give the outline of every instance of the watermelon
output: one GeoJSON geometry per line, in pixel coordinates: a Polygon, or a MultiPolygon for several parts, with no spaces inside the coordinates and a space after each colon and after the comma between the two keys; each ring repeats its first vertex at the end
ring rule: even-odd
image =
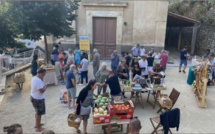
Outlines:
{"type": "Polygon", "coordinates": [[[104,103],[106,102],[106,100],[102,100],[99,102],[104,103]]]}
{"type": "Polygon", "coordinates": [[[105,104],[103,103],[99,103],[99,106],[103,106],[105,104]]]}
{"type": "Polygon", "coordinates": [[[93,101],[97,104],[99,104],[99,100],[97,100],[93,101]]]}

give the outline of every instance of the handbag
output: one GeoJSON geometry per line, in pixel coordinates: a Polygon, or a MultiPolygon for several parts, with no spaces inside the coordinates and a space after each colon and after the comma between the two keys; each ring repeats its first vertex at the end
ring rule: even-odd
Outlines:
{"type": "Polygon", "coordinates": [[[91,105],[85,107],[81,105],[80,114],[81,115],[89,115],[91,112],[91,105]]]}

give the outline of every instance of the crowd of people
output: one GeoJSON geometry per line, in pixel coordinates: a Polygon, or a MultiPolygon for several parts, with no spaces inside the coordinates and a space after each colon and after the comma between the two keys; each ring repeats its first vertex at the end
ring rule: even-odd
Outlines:
{"type": "MultiPolygon", "coordinates": [[[[90,107],[94,105],[93,98],[93,92],[98,86],[98,90],[97,94],[105,93],[107,90],[107,85],[109,86],[112,99],[116,96],[122,96],[126,97],[120,88],[119,79],[133,80],[142,78],[146,79],[150,78],[155,75],[162,75],[161,72],[165,71],[168,58],[168,55],[164,49],[158,58],[155,56],[159,54],[156,54],[153,47],[147,54],[143,46],[137,45],[131,49],[131,55],[129,52],[125,52],[120,59],[120,56],[115,49],[111,55],[111,69],[107,69],[107,63],[103,62],[101,65],[101,69],[99,69],[100,65],[100,55],[95,47],[93,50],[93,55],[92,59],[93,65],[93,74],[95,79],[91,79],[88,84],[88,68],[89,64],[87,50],[81,51],[77,46],[75,50],[69,49],[66,54],[62,49],[62,48],[56,45],[52,54],[52,63],[59,72],[59,79],[61,79],[67,90],[68,100],[68,108],[72,110],[76,114],[82,115],[83,119],[83,130],[85,134],[87,130],[87,121],[89,117],[90,113],[90,107]],[[81,87],[84,83],[84,78],[86,87],[83,88],[76,98],[76,86],[78,83],[81,87]],[[159,62],[158,61],[155,65],[153,61],[157,58],[159,62]],[[76,76],[79,79],[76,82],[76,76]],[[141,59],[138,58],[141,57],[141,59]]],[[[34,108],[36,112],[35,117],[36,123],[35,125],[36,131],[43,131],[41,120],[42,117],[45,113],[45,93],[47,86],[43,83],[43,79],[46,73],[46,70],[42,68],[39,69],[35,72],[37,56],[35,56],[32,62],[32,69],[31,71],[33,76],[31,83],[31,101],[34,108]]],[[[79,133],[80,131],[79,129],[75,130],[79,133]]]]}
{"type": "MultiPolygon", "coordinates": [[[[155,52],[154,47],[147,53],[143,46],[137,45],[132,48],[130,52],[123,52],[121,57],[115,49],[110,56],[111,60],[111,69],[108,69],[107,64],[108,63],[102,62],[100,67],[100,55],[95,47],[93,50],[92,62],[94,79],[88,80],[88,67],[89,65],[88,54],[86,50],[82,51],[77,47],[74,51],[70,48],[65,55],[61,47],[55,46],[52,58],[52,62],[55,66],[59,66],[59,75],[62,82],[65,86],[67,90],[68,100],[68,108],[74,112],[75,114],[82,115],[83,121],[83,133],[87,133],[87,127],[88,121],[91,111],[91,106],[95,105],[93,100],[94,90],[98,88],[97,92],[98,96],[99,94],[107,92],[107,86],[109,86],[110,92],[112,99],[116,96],[121,96],[126,97],[122,91],[120,87],[119,79],[122,79],[134,81],[138,79],[146,79],[152,81],[154,76],[164,78],[166,69],[167,69],[168,53],[167,51],[163,50],[159,53],[155,52]],[[78,84],[81,86],[85,84],[86,86],[82,89],[76,98],[76,85],[78,84]],[[78,78],[78,81],[75,79],[78,78]]],[[[45,112],[45,93],[47,86],[43,82],[43,78],[46,74],[46,70],[42,68],[35,72],[37,56],[35,56],[32,62],[32,68],[31,72],[33,76],[31,83],[31,100],[32,104],[36,111],[35,118],[36,122],[35,126],[36,130],[40,132],[44,130],[42,127],[41,119],[45,112]]],[[[187,57],[189,56],[187,52],[187,47],[183,47],[185,48],[180,52],[180,61],[179,72],[181,72],[182,66],[184,64],[183,70],[184,74],[187,64],[187,57]]],[[[141,125],[140,121],[136,118],[130,120],[130,131],[137,132],[141,129],[141,125]]],[[[79,133],[81,132],[77,127],[76,132],[79,133]]],[[[211,60],[215,58],[211,55],[211,60]]]]}

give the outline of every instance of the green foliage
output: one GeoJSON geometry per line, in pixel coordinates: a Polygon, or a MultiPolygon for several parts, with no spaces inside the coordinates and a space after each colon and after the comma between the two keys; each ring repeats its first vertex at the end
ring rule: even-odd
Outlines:
{"type": "Polygon", "coordinates": [[[10,4],[6,2],[2,2],[1,0],[0,5],[0,49],[4,49],[3,50],[7,48],[23,47],[25,46],[21,43],[18,43],[16,40],[17,36],[16,29],[14,25],[10,23],[10,19],[7,15],[7,13],[6,15],[9,5],[10,4]]]}
{"type": "Polygon", "coordinates": [[[186,2],[188,1],[178,2],[174,3],[169,6],[169,11],[175,13],[192,18],[197,20],[204,24],[210,24],[215,25],[215,14],[211,14],[210,12],[214,10],[215,10],[215,0],[208,0],[204,1],[192,1],[186,2]]]}
{"type": "Polygon", "coordinates": [[[78,1],[72,2],[74,1],[68,0],[66,1],[11,1],[10,4],[9,8],[7,13],[11,20],[12,24],[16,27],[17,27],[18,33],[22,34],[24,38],[34,40],[39,40],[41,36],[46,35],[52,35],[58,38],[61,37],[65,36],[69,37],[76,32],[71,28],[72,22],[76,17],[74,13],[74,11],[78,9],[78,1]]]}

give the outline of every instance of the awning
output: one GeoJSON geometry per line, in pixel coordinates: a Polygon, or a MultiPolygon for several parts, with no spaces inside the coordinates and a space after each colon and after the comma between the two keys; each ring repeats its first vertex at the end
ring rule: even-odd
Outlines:
{"type": "Polygon", "coordinates": [[[200,24],[200,22],[194,19],[193,19],[180,15],[170,12],[168,12],[167,23],[167,27],[192,27],[196,24],[200,24]]]}

